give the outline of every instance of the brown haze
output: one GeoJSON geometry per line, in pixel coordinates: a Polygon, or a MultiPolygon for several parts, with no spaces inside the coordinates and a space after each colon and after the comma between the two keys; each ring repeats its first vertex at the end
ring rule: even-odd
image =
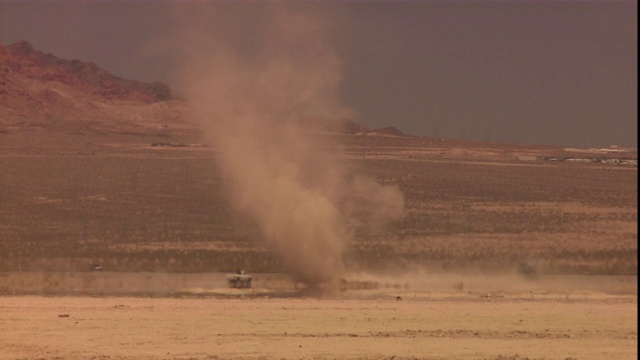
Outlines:
{"type": "Polygon", "coordinates": [[[224,178],[228,197],[239,215],[254,222],[260,230],[261,238],[275,247],[296,278],[311,286],[331,282],[339,277],[344,268],[342,254],[353,231],[371,224],[379,225],[401,217],[404,205],[403,196],[397,187],[383,186],[370,179],[350,173],[339,160],[339,147],[322,139],[318,132],[336,125],[336,121],[351,116],[353,112],[340,102],[340,88],[343,62],[330,45],[330,28],[321,16],[288,8],[275,7],[253,19],[259,25],[251,44],[234,42],[234,33],[247,30],[229,18],[222,18],[211,13],[190,14],[185,37],[174,43],[184,47],[186,58],[182,80],[186,96],[216,149],[216,159],[224,178]],[[199,24],[206,24],[209,33],[198,28],[199,24]]]}

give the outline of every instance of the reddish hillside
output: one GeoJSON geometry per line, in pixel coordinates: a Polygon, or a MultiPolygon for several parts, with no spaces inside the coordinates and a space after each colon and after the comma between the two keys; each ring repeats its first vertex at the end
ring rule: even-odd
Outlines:
{"type": "Polygon", "coordinates": [[[174,100],[170,87],[161,83],[145,83],[123,79],[108,72],[95,64],[76,60],[59,59],[54,55],[35,50],[29,43],[23,41],[6,46],[0,44],[0,126],[6,129],[17,128],[54,128],[71,132],[86,131],[131,132],[180,132],[193,129],[193,125],[187,122],[187,108],[183,101],[174,100]]]}
{"type": "MultiPolygon", "coordinates": [[[[51,54],[38,51],[24,40],[7,46],[0,44],[0,132],[12,129],[37,128],[54,129],[69,132],[150,133],[163,134],[191,132],[196,129],[190,117],[186,102],[174,98],[172,91],[167,85],[158,82],[146,83],[120,78],[93,63],[74,60],[61,59],[51,54]]],[[[333,121],[318,121],[315,131],[359,135],[404,136],[401,132],[392,127],[373,131],[348,119],[333,121]]]]}
{"type": "Polygon", "coordinates": [[[172,98],[171,89],[167,86],[158,82],[149,84],[120,78],[109,73],[93,63],[76,60],[70,60],[60,59],[51,54],[41,52],[36,50],[27,42],[21,41],[8,46],[0,45],[0,68],[4,82],[13,75],[18,75],[33,80],[46,83],[56,81],[102,98],[114,100],[126,100],[141,101],[149,103],[168,100],[172,98]]]}

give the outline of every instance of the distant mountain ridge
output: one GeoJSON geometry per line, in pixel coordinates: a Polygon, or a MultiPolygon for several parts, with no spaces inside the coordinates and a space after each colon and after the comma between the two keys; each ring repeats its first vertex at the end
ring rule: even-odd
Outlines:
{"type": "Polygon", "coordinates": [[[5,76],[11,72],[22,75],[26,78],[43,82],[58,81],[64,84],[81,89],[88,93],[111,100],[126,100],[141,101],[149,103],[169,100],[173,98],[171,89],[165,84],[157,82],[151,84],[130,80],[123,79],[110,73],[93,63],[76,60],[70,60],[60,59],[49,53],[44,53],[36,50],[27,41],[21,41],[7,46],[0,45],[0,71],[5,76]]]}
{"type": "Polygon", "coordinates": [[[380,129],[374,130],[370,130],[369,133],[378,135],[393,136],[403,137],[408,136],[396,128],[392,126],[388,126],[390,127],[385,127],[380,129]]]}
{"type": "MultiPolygon", "coordinates": [[[[54,128],[68,132],[91,132],[165,134],[199,131],[192,118],[187,103],[176,97],[170,87],[160,82],[148,83],[120,78],[91,62],[61,59],[51,54],[38,51],[25,40],[7,46],[0,44],[0,131],[15,128],[54,128]]],[[[349,119],[343,119],[325,126],[320,121],[318,131],[356,135],[406,136],[394,127],[372,130],[349,119]]]]}
{"type": "Polygon", "coordinates": [[[28,42],[22,41],[6,46],[0,44],[0,127],[3,132],[13,129],[53,129],[73,133],[99,132],[108,133],[171,134],[199,131],[190,117],[187,104],[183,101],[175,98],[170,87],[159,82],[147,83],[124,79],[111,74],[94,63],[77,60],[60,59],[53,55],[36,50],[28,42]]]}

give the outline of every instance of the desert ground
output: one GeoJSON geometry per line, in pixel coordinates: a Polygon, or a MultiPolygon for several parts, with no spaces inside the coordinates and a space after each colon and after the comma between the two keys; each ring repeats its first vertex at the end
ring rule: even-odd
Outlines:
{"type": "Polygon", "coordinates": [[[295,281],[273,247],[257,241],[257,229],[228,209],[211,153],[217,150],[193,138],[128,134],[54,133],[50,131],[7,129],[0,137],[0,359],[207,359],[637,359],[637,152],[617,149],[574,149],[385,136],[350,136],[331,148],[354,173],[363,173],[380,183],[397,185],[405,197],[406,216],[386,227],[354,234],[344,253],[345,281],[320,289],[309,289],[295,281]],[[252,289],[228,289],[223,275],[241,267],[255,276],[252,289]],[[90,271],[90,264],[100,264],[104,271],[90,271]]]}
{"type": "MultiPolygon", "coordinates": [[[[637,359],[637,277],[598,277],[587,279],[566,277],[524,280],[515,276],[415,275],[400,287],[382,287],[372,290],[343,290],[333,293],[313,294],[290,287],[269,275],[263,275],[253,289],[216,288],[224,278],[220,275],[198,275],[192,285],[200,281],[205,287],[187,288],[173,294],[163,293],[157,286],[162,283],[167,288],[188,282],[188,274],[171,278],[166,275],[148,274],[137,277],[154,284],[155,291],[134,296],[118,293],[110,295],[34,296],[5,296],[0,298],[0,358],[13,359],[564,359],[637,359]]],[[[103,274],[88,275],[127,278],[126,274],[103,274]]],[[[145,282],[137,282],[138,291],[143,290],[145,282]]]]}

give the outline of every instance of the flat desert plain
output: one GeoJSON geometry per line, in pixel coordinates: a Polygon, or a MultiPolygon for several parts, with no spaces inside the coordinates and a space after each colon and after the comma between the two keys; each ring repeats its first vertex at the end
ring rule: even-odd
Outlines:
{"type": "Polygon", "coordinates": [[[342,146],[331,147],[349,170],[399,188],[405,199],[405,216],[382,229],[354,233],[344,252],[344,281],[315,291],[295,282],[275,248],[261,242],[254,226],[229,210],[210,148],[193,139],[129,135],[53,134],[40,130],[9,130],[0,134],[0,359],[539,359],[637,359],[637,152],[618,149],[572,149],[381,136],[349,136],[342,146]],[[255,276],[252,289],[229,289],[223,275],[240,267],[255,276]],[[90,271],[90,264],[100,264],[104,271],[90,271]]]}
{"type": "MultiPolygon", "coordinates": [[[[407,289],[391,291],[361,292],[354,291],[322,296],[293,292],[277,292],[265,293],[264,289],[232,290],[167,297],[87,296],[8,296],[0,298],[0,358],[13,359],[564,359],[637,359],[637,296],[628,289],[628,294],[608,294],[598,291],[547,291],[531,284],[532,291],[449,291],[433,292],[407,289]]],[[[484,279],[484,286],[507,289],[505,278],[484,279]]]]}

